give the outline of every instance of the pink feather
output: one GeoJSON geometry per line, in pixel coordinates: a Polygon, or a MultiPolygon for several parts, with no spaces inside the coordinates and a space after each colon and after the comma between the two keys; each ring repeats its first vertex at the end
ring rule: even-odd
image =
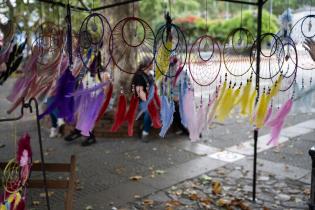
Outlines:
{"type": "Polygon", "coordinates": [[[284,122],[290,111],[292,107],[293,102],[292,99],[289,99],[280,109],[277,113],[273,119],[268,122],[267,121],[267,126],[270,127],[271,127],[271,138],[267,144],[268,145],[272,143],[274,145],[278,144],[279,137],[284,124],[284,122]]]}
{"type": "Polygon", "coordinates": [[[185,118],[187,119],[187,127],[189,131],[189,136],[191,140],[192,141],[194,142],[198,140],[199,138],[199,133],[197,115],[195,105],[194,96],[192,91],[190,90],[188,90],[188,91],[184,97],[183,105],[183,109],[185,114],[185,118]]]}
{"type": "Polygon", "coordinates": [[[266,126],[266,124],[270,118],[272,114],[272,106],[273,105],[269,106],[266,117],[264,122],[265,124],[266,126]]]}

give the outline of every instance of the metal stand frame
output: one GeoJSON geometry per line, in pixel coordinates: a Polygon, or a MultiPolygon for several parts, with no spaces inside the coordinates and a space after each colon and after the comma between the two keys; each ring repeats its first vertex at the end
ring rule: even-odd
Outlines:
{"type": "Polygon", "coordinates": [[[40,149],[41,165],[41,169],[43,177],[44,188],[45,192],[45,197],[46,201],[47,209],[50,210],[50,203],[49,199],[47,183],[46,172],[44,156],[43,151],[43,147],[42,140],[40,123],[39,116],[39,109],[37,100],[34,98],[32,98],[26,103],[24,99],[23,100],[21,107],[21,113],[19,117],[13,118],[0,119],[0,122],[4,122],[17,121],[23,118],[24,114],[24,109],[29,109],[30,113],[33,113],[32,102],[34,102],[36,118],[37,126],[37,130],[39,143],[40,149]]]}
{"type": "MultiPolygon", "coordinates": [[[[256,39],[257,47],[256,68],[256,87],[257,93],[256,104],[257,104],[259,96],[260,84],[260,77],[259,79],[260,71],[260,66],[261,56],[260,58],[261,50],[261,45],[262,25],[262,12],[264,4],[269,0],[257,0],[257,2],[253,2],[237,0],[216,0],[219,1],[234,3],[256,6],[258,11],[257,22],[257,34],[256,39]]],[[[253,176],[252,195],[252,199],[254,203],[256,200],[256,190],[257,170],[257,145],[258,141],[259,131],[257,128],[255,128],[253,138],[254,136],[254,150],[253,171],[253,176]]]]}

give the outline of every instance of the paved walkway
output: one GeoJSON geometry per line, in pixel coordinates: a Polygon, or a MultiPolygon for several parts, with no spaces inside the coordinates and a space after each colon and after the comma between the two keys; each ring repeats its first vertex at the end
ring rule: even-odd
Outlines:
{"type": "MultiPolygon", "coordinates": [[[[218,179],[223,188],[222,197],[211,198],[216,202],[221,198],[232,199],[224,195],[229,191],[235,191],[235,183],[240,183],[240,192],[247,192],[241,198],[251,205],[249,201],[251,189],[252,159],[253,144],[251,128],[240,118],[228,120],[225,125],[216,124],[204,133],[203,140],[197,143],[192,143],[185,137],[171,134],[165,139],[153,139],[147,144],[135,139],[99,139],[96,145],[86,148],[82,148],[79,141],[71,143],[65,142],[61,139],[48,139],[48,131],[43,127],[43,138],[45,150],[45,158],[47,162],[69,162],[71,154],[75,154],[77,158],[78,187],[75,197],[75,210],[94,209],[113,209],[123,207],[130,209],[141,209],[144,202],[143,198],[147,199],[150,205],[151,200],[157,200],[151,209],[164,209],[167,202],[177,198],[170,196],[175,189],[184,189],[180,183],[202,183],[202,187],[211,191],[212,180],[218,179]],[[153,198],[157,194],[165,197],[161,200],[153,198]],[[205,182],[203,175],[208,177],[205,182]]],[[[315,142],[315,114],[300,114],[290,117],[285,129],[282,133],[281,143],[276,149],[265,145],[268,139],[267,130],[262,130],[259,140],[259,160],[258,169],[260,176],[269,178],[260,178],[257,191],[258,205],[281,209],[283,200],[289,202],[298,203],[301,208],[305,208],[310,180],[311,161],[308,155],[308,150],[315,142]],[[286,187],[280,185],[275,192],[282,191],[288,188],[293,188],[299,191],[298,195],[281,195],[282,199],[275,199],[269,202],[265,202],[264,196],[273,196],[272,192],[263,194],[265,185],[272,187],[274,181],[284,183],[286,187]]],[[[0,145],[5,144],[5,148],[0,148],[0,161],[6,161],[15,156],[15,140],[23,133],[28,131],[31,135],[35,161],[39,160],[38,145],[34,118],[30,115],[19,122],[1,124],[0,129],[1,134],[0,145]]],[[[51,190],[52,209],[58,210],[63,209],[63,192],[51,190]]],[[[31,209],[43,209],[44,201],[40,191],[32,191],[28,202],[39,204],[31,209]]],[[[0,117],[5,117],[5,109],[8,105],[4,98],[6,91],[0,91],[0,117]]],[[[66,174],[49,174],[50,177],[65,178],[66,174]]],[[[178,196],[178,199],[186,199],[186,203],[182,200],[179,202],[189,205],[190,198],[178,196]]],[[[204,195],[199,195],[197,200],[203,196],[212,194],[200,190],[204,195]]],[[[190,209],[180,205],[177,208],[190,209]]],[[[194,188],[188,186],[187,189],[194,188]]]]}

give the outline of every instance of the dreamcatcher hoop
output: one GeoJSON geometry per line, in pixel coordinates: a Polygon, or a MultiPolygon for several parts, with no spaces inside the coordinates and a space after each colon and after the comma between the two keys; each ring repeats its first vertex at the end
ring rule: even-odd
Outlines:
{"type": "Polygon", "coordinates": [[[212,37],[208,35],[204,35],[196,39],[196,40],[192,45],[189,53],[188,60],[188,68],[192,78],[197,85],[202,86],[208,86],[212,84],[217,78],[219,74],[221,67],[221,51],[218,42],[212,37]],[[212,47],[210,46],[209,52],[202,52],[201,46],[204,40],[206,41],[203,47],[205,48],[208,40],[212,43],[212,47]],[[205,58],[205,53],[209,53],[211,54],[205,58]],[[217,62],[219,66],[214,66],[217,62]]]}
{"type": "Polygon", "coordinates": [[[15,27],[13,22],[9,20],[7,23],[8,24],[0,24],[1,31],[0,31],[2,35],[2,41],[1,39],[2,45],[0,48],[0,53],[6,52],[10,48],[12,43],[10,42],[13,40],[15,32],[15,27]],[[5,31],[6,30],[8,31],[5,31]]]}
{"type": "Polygon", "coordinates": [[[290,36],[294,42],[296,46],[296,48],[298,52],[298,58],[299,62],[298,67],[302,69],[303,70],[313,70],[315,69],[315,65],[311,57],[307,51],[303,48],[303,45],[306,39],[310,38],[311,39],[315,37],[315,15],[308,15],[300,19],[293,25],[291,30],[290,31],[290,36]],[[306,31],[304,30],[308,30],[308,32],[306,31]]]}
{"type": "MultiPolygon", "coordinates": [[[[296,80],[298,65],[298,54],[295,43],[294,42],[290,37],[286,37],[283,42],[283,48],[285,57],[284,58],[284,62],[283,67],[280,73],[283,77],[280,89],[280,91],[284,92],[290,89],[296,80]],[[294,68],[291,67],[294,66],[294,68]]],[[[275,80],[273,77],[273,82],[275,82],[275,80]]]]}
{"type": "Polygon", "coordinates": [[[223,59],[224,65],[227,71],[232,75],[237,77],[245,75],[251,69],[252,69],[253,62],[250,58],[250,56],[252,48],[252,44],[254,43],[254,39],[252,33],[247,29],[242,27],[234,29],[230,32],[225,41],[223,51],[223,59]],[[241,60],[243,67],[239,68],[241,67],[235,65],[231,65],[235,62],[240,62],[241,60]],[[239,69],[244,69],[240,71],[239,70],[239,69]],[[238,43],[235,42],[238,41],[238,43]]]}
{"type": "Polygon", "coordinates": [[[185,66],[187,58],[187,44],[186,39],[184,34],[178,26],[170,22],[168,22],[159,28],[156,37],[154,44],[154,60],[156,65],[156,69],[164,76],[171,78],[176,77],[176,71],[171,73],[166,65],[161,61],[165,59],[160,60],[160,56],[164,57],[168,59],[173,56],[176,56],[178,62],[183,66],[185,66]],[[175,36],[175,44],[173,43],[175,36]],[[170,47],[167,45],[171,45],[170,47]]]}
{"type": "MultiPolygon", "coordinates": [[[[265,33],[263,34],[262,34],[260,38],[259,37],[261,43],[264,43],[265,39],[266,39],[268,43],[268,37],[269,37],[273,38],[271,39],[270,50],[268,54],[262,50],[261,51],[261,62],[259,75],[256,71],[257,70],[253,68],[254,73],[261,79],[271,79],[278,75],[282,70],[284,63],[285,56],[284,55],[284,46],[280,38],[280,37],[275,34],[271,33],[265,33]],[[266,69],[263,68],[263,64],[266,63],[265,61],[267,61],[267,67],[266,69]],[[276,67],[276,71],[272,71],[275,69],[276,67]]],[[[253,64],[256,60],[256,46],[257,40],[255,40],[254,44],[253,44],[250,57],[253,64]]]]}
{"type": "MultiPolygon", "coordinates": [[[[89,65],[90,61],[91,54],[94,53],[98,55],[100,49],[107,43],[110,38],[110,35],[112,31],[110,24],[106,17],[101,14],[97,13],[92,13],[85,18],[81,25],[78,36],[78,53],[81,60],[85,69],[90,69],[89,65]],[[98,27],[101,27],[100,34],[98,34],[98,27]],[[98,25],[96,24],[96,20],[98,20],[98,25]],[[91,27],[91,30],[88,28],[91,27]]],[[[111,58],[109,51],[109,46],[105,46],[105,53],[109,56],[102,55],[102,57],[105,57],[103,64],[103,68],[106,69],[110,62],[111,58]]],[[[97,72],[101,81],[100,74],[99,70],[101,69],[97,68],[97,72]]]]}
{"type": "Polygon", "coordinates": [[[2,181],[4,188],[5,192],[10,193],[14,193],[22,190],[23,188],[20,181],[20,167],[18,163],[17,164],[16,159],[11,159],[7,164],[3,171],[2,177],[2,181]]]}
{"type": "Polygon", "coordinates": [[[153,48],[155,37],[154,33],[152,29],[148,23],[142,19],[137,17],[128,17],[119,21],[115,26],[112,31],[110,42],[109,47],[110,45],[110,52],[114,65],[121,71],[130,74],[136,73],[130,68],[130,64],[124,62],[125,55],[135,53],[136,57],[136,61],[139,61],[140,59],[144,59],[148,60],[147,65],[142,69],[147,69],[152,65],[154,57],[153,54],[153,48]],[[126,36],[125,32],[127,28],[132,26],[133,23],[136,30],[134,36],[130,35],[128,40],[128,36],[126,36]],[[136,36],[138,39],[135,41],[136,36]],[[141,36],[139,39],[139,34],[141,36]]]}

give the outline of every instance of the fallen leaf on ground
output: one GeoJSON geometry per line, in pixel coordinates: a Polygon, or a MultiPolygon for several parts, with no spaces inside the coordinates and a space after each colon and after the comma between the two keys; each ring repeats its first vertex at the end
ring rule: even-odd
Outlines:
{"type": "Polygon", "coordinates": [[[153,205],[154,203],[154,201],[150,199],[145,199],[144,201],[143,199],[143,204],[146,205],[153,205]]]}
{"type": "Polygon", "coordinates": [[[33,206],[37,206],[41,203],[38,201],[33,201],[32,204],[33,206]]]}
{"type": "Polygon", "coordinates": [[[189,194],[189,199],[194,201],[199,200],[199,198],[197,194],[191,194],[190,196],[189,194]]]}
{"type": "Polygon", "coordinates": [[[156,170],[156,172],[155,170],[156,174],[161,175],[167,173],[163,170],[156,170]]]}
{"type": "Polygon", "coordinates": [[[142,179],[142,176],[136,175],[137,176],[133,176],[129,177],[129,180],[136,181],[138,181],[142,179]]]}
{"type": "Polygon", "coordinates": [[[166,207],[175,207],[183,205],[182,204],[180,201],[176,200],[170,200],[172,201],[167,201],[166,203],[166,207]]]}
{"type": "Polygon", "coordinates": [[[303,191],[305,195],[310,195],[310,189],[306,188],[307,189],[303,189],[305,190],[303,191]]]}
{"type": "Polygon", "coordinates": [[[221,182],[217,181],[213,181],[212,184],[212,193],[215,195],[221,194],[222,190],[222,187],[221,182]]]}
{"type": "MultiPolygon", "coordinates": [[[[40,197],[43,197],[41,198],[46,197],[46,193],[40,193],[40,197]]],[[[54,193],[55,192],[48,192],[48,197],[51,197],[54,193]]]]}

